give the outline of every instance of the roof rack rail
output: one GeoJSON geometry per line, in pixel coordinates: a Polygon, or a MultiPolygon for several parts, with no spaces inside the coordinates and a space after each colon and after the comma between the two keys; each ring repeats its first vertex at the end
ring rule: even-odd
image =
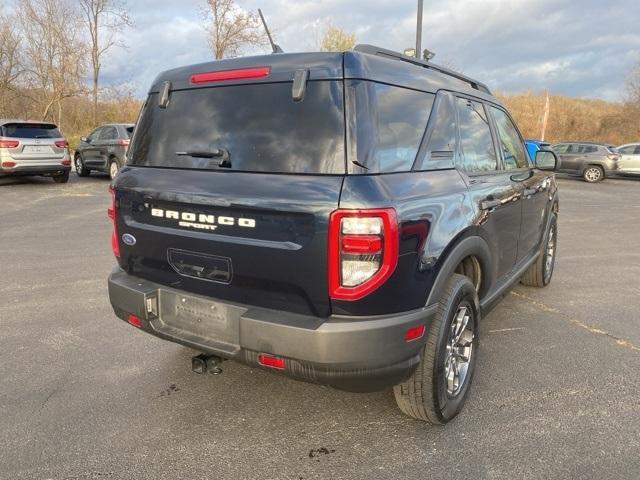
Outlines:
{"type": "Polygon", "coordinates": [[[410,57],[398,52],[367,44],[359,44],[354,47],[354,51],[385,57],[392,58],[398,60],[403,61],[434,70],[438,72],[455,78],[469,84],[474,89],[490,94],[492,93],[487,86],[460,73],[454,71],[414,57],[410,57]]]}

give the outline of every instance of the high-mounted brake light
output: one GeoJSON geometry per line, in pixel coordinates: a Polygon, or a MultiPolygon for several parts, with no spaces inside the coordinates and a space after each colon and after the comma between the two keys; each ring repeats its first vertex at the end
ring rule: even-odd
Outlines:
{"type": "Polygon", "coordinates": [[[0,139],[0,148],[12,148],[10,149],[16,148],[20,145],[20,141],[14,140],[0,139]]]}
{"type": "Polygon", "coordinates": [[[69,144],[68,144],[67,140],[60,140],[54,142],[56,147],[61,148],[68,148],[69,144]]]}
{"type": "Polygon", "coordinates": [[[223,81],[258,78],[266,77],[270,72],[270,67],[253,67],[255,68],[250,68],[218,71],[198,73],[191,76],[191,83],[196,84],[223,81]]]}
{"type": "Polygon", "coordinates": [[[111,195],[111,205],[107,211],[108,216],[112,221],[113,228],[112,232],[111,243],[112,250],[114,255],[118,258],[120,257],[119,243],[118,240],[116,222],[116,204],[115,191],[110,186],[109,191],[111,195]]]}
{"type": "Polygon", "coordinates": [[[357,210],[336,210],[331,214],[329,224],[328,271],[329,294],[332,299],[353,301],[364,297],[380,287],[391,275],[397,266],[399,246],[399,237],[396,213],[393,208],[385,209],[357,210]]]}

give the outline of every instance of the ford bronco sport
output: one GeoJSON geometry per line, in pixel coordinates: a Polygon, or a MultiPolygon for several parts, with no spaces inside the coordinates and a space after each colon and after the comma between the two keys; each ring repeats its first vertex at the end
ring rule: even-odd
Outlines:
{"type": "Polygon", "coordinates": [[[119,264],[108,278],[110,301],[117,316],[148,333],[204,352],[193,360],[194,371],[220,373],[220,362],[226,358],[349,391],[375,391],[393,386],[398,405],[408,416],[445,424],[459,412],[468,394],[478,355],[478,322],[517,281],[542,288],[551,281],[556,250],[558,198],[553,169],[557,160],[553,152],[538,152],[535,165],[530,162],[521,136],[504,106],[481,83],[437,66],[366,44],[344,53],[279,54],[219,61],[167,71],[155,79],[135,129],[126,164],[112,184],[113,250],[119,264]]]}

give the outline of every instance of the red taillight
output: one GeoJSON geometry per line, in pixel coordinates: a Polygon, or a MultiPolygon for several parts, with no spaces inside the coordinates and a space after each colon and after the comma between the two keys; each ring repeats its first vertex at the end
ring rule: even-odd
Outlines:
{"type": "Polygon", "coordinates": [[[9,149],[17,148],[20,144],[20,142],[16,140],[12,140],[0,139],[0,148],[11,148],[9,149]]]}
{"type": "Polygon", "coordinates": [[[16,166],[16,162],[12,161],[4,161],[6,162],[2,162],[1,166],[4,168],[11,168],[16,166]]]}
{"type": "Polygon", "coordinates": [[[266,354],[258,354],[258,362],[259,364],[267,367],[276,369],[281,370],[285,369],[285,359],[266,354]]]}
{"type": "Polygon", "coordinates": [[[258,78],[262,78],[270,74],[270,67],[256,67],[254,68],[250,68],[218,71],[193,74],[191,77],[191,83],[195,84],[213,82],[234,80],[258,78]]]}
{"type": "Polygon", "coordinates": [[[331,214],[329,224],[328,271],[329,295],[333,299],[354,301],[364,297],[379,287],[389,278],[396,268],[398,259],[399,237],[396,213],[393,208],[385,209],[357,210],[336,210],[331,214]]]}
{"type": "Polygon", "coordinates": [[[64,160],[61,162],[63,166],[69,166],[71,165],[71,161],[69,160],[64,160]]]}
{"type": "Polygon", "coordinates": [[[54,142],[56,147],[61,148],[68,148],[69,145],[67,141],[65,140],[59,140],[54,142]]]}
{"type": "Polygon", "coordinates": [[[133,326],[137,328],[141,328],[142,324],[141,319],[135,315],[131,314],[129,314],[127,318],[127,322],[133,326]]]}
{"type": "Polygon", "coordinates": [[[121,146],[129,146],[130,142],[130,139],[119,139],[117,142],[118,145],[121,146]]]}
{"type": "Polygon", "coordinates": [[[614,154],[610,154],[606,156],[613,161],[618,161],[621,157],[620,155],[614,154]]]}
{"type": "Polygon", "coordinates": [[[116,203],[115,192],[112,188],[108,188],[111,195],[111,205],[107,211],[108,216],[112,221],[113,228],[111,240],[111,245],[113,253],[118,259],[120,256],[119,244],[117,235],[116,218],[116,203]]]}
{"type": "Polygon", "coordinates": [[[405,333],[405,341],[408,342],[421,338],[424,335],[426,328],[425,324],[409,328],[405,333]]]}

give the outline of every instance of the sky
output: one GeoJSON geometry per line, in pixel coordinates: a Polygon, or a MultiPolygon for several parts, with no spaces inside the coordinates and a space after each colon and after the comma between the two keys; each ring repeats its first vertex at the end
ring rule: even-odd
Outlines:
{"type": "MultiPolygon", "coordinates": [[[[618,101],[625,98],[627,77],[634,65],[640,64],[640,0],[424,0],[423,46],[437,53],[434,62],[454,68],[487,84],[491,89],[511,93],[527,90],[539,91],[547,89],[553,93],[618,101]]],[[[136,95],[143,96],[155,76],[164,69],[211,60],[202,14],[203,0],[127,0],[135,26],[124,33],[128,48],[111,50],[104,62],[103,84],[129,84],[136,95]]],[[[262,8],[277,43],[287,52],[316,50],[324,27],[330,22],[356,34],[358,43],[368,43],[400,51],[415,45],[417,0],[235,0],[240,7],[247,10],[262,8]]],[[[246,54],[270,53],[267,47],[247,49],[246,54]]]]}

